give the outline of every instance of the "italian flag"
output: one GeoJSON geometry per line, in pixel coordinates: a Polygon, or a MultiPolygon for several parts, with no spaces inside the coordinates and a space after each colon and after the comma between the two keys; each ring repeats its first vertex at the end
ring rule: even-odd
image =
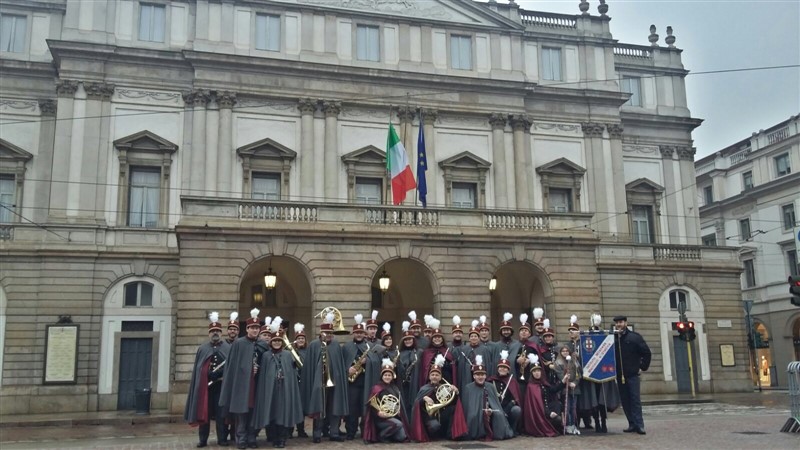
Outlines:
{"type": "Polygon", "coordinates": [[[412,170],[409,163],[406,151],[395,130],[390,122],[387,143],[387,170],[390,174],[391,178],[391,187],[394,205],[400,205],[405,199],[407,191],[414,189],[416,185],[412,170]]]}

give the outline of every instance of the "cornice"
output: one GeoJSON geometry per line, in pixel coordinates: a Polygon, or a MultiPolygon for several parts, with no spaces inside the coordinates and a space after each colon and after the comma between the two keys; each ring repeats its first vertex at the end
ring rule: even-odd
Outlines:
{"type": "Polygon", "coordinates": [[[699,215],[702,220],[716,214],[721,214],[730,208],[738,207],[742,204],[757,201],[759,197],[785,189],[792,188],[800,184],[800,172],[796,172],[760,185],[759,185],[741,193],[699,208],[699,215]]]}

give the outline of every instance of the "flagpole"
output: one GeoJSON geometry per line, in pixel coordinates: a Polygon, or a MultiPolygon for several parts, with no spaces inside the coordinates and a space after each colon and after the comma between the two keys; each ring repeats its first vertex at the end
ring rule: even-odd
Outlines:
{"type": "MultiPolygon", "coordinates": [[[[386,156],[387,164],[385,170],[384,181],[388,184],[384,190],[384,194],[385,198],[383,203],[389,205],[389,192],[391,184],[391,177],[390,179],[388,168],[389,156],[388,149],[389,151],[388,142],[388,137],[387,140],[387,145],[386,147],[387,151],[386,156]]],[[[389,104],[388,119],[387,129],[391,127],[392,121],[392,116],[393,104],[389,104]]]]}
{"type": "MultiPolygon", "coordinates": [[[[415,188],[415,207],[417,207],[419,198],[419,148],[416,148],[416,172],[417,180],[415,188]]],[[[423,112],[422,108],[418,108],[419,114],[419,124],[420,130],[423,125],[423,112]]]]}

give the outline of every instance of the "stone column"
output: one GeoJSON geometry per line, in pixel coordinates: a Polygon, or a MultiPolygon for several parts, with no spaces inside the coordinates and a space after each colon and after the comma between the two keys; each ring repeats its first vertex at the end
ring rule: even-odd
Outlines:
{"type": "MultiPolygon", "coordinates": [[[[661,215],[654,211],[652,220],[659,221],[665,216],[666,224],[666,240],[660,238],[662,236],[656,236],[656,242],[664,244],[677,244],[681,243],[679,240],[684,233],[679,232],[680,222],[683,220],[680,206],[680,194],[671,194],[681,189],[680,182],[680,170],[678,162],[675,161],[675,155],[677,147],[670,145],[661,145],[659,149],[662,159],[662,166],[663,186],[665,190],[665,194],[670,194],[662,200],[664,210],[661,215]]],[[[690,184],[694,185],[694,179],[690,184]]],[[[696,192],[695,188],[690,191],[696,192]]]]}
{"type": "Polygon", "coordinates": [[[57,113],[55,127],[55,138],[53,152],[53,166],[49,213],[52,218],[66,218],[67,196],[67,189],[69,177],[69,169],[71,157],[70,152],[70,146],[72,131],[72,124],[74,100],[74,96],[78,88],[78,82],[73,80],[61,80],[57,82],[56,89],[58,97],[57,106],[57,113]]]}
{"type": "Polygon", "coordinates": [[[85,118],[87,110],[85,88],[81,90],[80,85],[75,94],[73,100],[70,147],[69,154],[69,165],[66,190],[67,191],[66,208],[66,216],[73,219],[80,215],[80,203],[81,175],[83,164],[86,122],[85,118]]]}
{"type": "MultiPolygon", "coordinates": [[[[413,108],[407,107],[400,107],[398,110],[398,117],[400,120],[400,138],[406,150],[408,160],[416,181],[416,163],[415,150],[416,146],[413,135],[413,121],[415,114],[413,108]]],[[[407,192],[405,201],[402,203],[405,205],[414,205],[417,193],[415,189],[413,192],[407,192]]]]}
{"type": "MultiPolygon", "coordinates": [[[[681,185],[682,207],[678,214],[679,220],[683,221],[683,228],[680,235],[686,238],[681,240],[681,244],[695,245],[700,245],[701,238],[700,224],[698,219],[698,215],[694,212],[699,211],[699,206],[696,189],[686,188],[687,186],[691,186],[696,182],[694,161],[694,157],[696,152],[695,148],[688,146],[677,146],[676,150],[678,154],[681,185]]],[[[667,195],[671,191],[667,191],[667,195]]]]}
{"type": "Polygon", "coordinates": [[[46,222],[48,213],[46,209],[38,208],[49,204],[52,186],[53,154],[55,138],[56,123],[57,101],[50,99],[40,99],[38,100],[41,117],[39,129],[38,150],[37,159],[39,159],[36,171],[36,177],[42,180],[46,180],[34,184],[35,187],[32,204],[38,206],[30,213],[31,220],[38,223],[46,222]]]}
{"type": "Polygon", "coordinates": [[[206,125],[206,106],[209,99],[208,91],[196,90],[184,93],[184,100],[187,107],[191,106],[193,109],[192,132],[192,145],[190,150],[190,167],[184,168],[184,172],[188,170],[188,174],[190,179],[189,191],[185,194],[190,195],[203,195],[204,191],[206,134],[204,128],[206,125]]]}
{"type": "MultiPolygon", "coordinates": [[[[625,180],[622,144],[622,138],[624,129],[622,124],[616,124],[610,123],[605,125],[610,141],[611,161],[613,182],[607,187],[613,190],[613,206],[612,210],[618,213],[627,210],[627,199],[624,180],[625,180]]],[[[614,219],[616,226],[616,233],[625,236],[630,233],[629,222],[627,215],[623,214],[618,214],[614,219]]]]}
{"type": "Polygon", "coordinates": [[[514,115],[510,117],[510,121],[513,131],[514,169],[515,187],[516,185],[515,197],[517,209],[521,209],[526,210],[531,209],[531,200],[529,195],[530,183],[529,174],[531,173],[530,168],[529,148],[526,137],[530,130],[532,123],[531,119],[525,115],[514,115]]]}
{"type": "Polygon", "coordinates": [[[435,123],[438,118],[438,111],[434,110],[423,110],[422,118],[424,129],[425,144],[428,167],[426,172],[427,194],[427,201],[428,205],[435,205],[440,203],[437,197],[437,191],[440,184],[439,176],[438,172],[439,168],[436,158],[435,147],[435,123]]]}
{"type": "Polygon", "coordinates": [[[209,98],[206,110],[205,132],[206,136],[205,157],[205,168],[204,172],[205,176],[203,187],[205,196],[216,196],[218,172],[219,136],[219,117],[220,115],[217,100],[216,93],[212,93],[209,98]]]}
{"type": "Polygon", "coordinates": [[[338,183],[339,174],[338,141],[338,116],[341,111],[341,104],[338,102],[325,101],[322,106],[325,117],[324,150],[325,173],[324,176],[325,196],[324,201],[329,202],[338,202],[342,200],[339,198],[338,183]]]}
{"type": "Polygon", "coordinates": [[[492,173],[494,192],[494,199],[495,207],[500,208],[508,208],[508,196],[506,180],[507,180],[505,153],[505,129],[507,122],[507,115],[500,113],[494,113],[488,118],[492,129],[492,173]]]}
{"type": "Polygon", "coordinates": [[[217,94],[217,104],[219,108],[219,124],[218,132],[219,148],[217,156],[217,195],[223,197],[233,197],[232,188],[232,163],[237,160],[233,150],[232,133],[233,124],[232,119],[232,109],[236,103],[236,92],[224,91],[217,94]]]}
{"type": "Polygon", "coordinates": [[[317,109],[317,101],[309,98],[299,99],[298,106],[301,116],[301,120],[300,165],[300,189],[301,201],[312,201],[314,198],[314,186],[316,178],[314,168],[314,114],[317,109]]]}
{"type": "Polygon", "coordinates": [[[607,194],[608,182],[613,180],[606,180],[602,140],[604,129],[603,123],[586,122],[581,124],[582,130],[584,134],[587,164],[587,190],[589,194],[589,212],[595,212],[595,222],[593,227],[598,230],[608,232],[609,228],[608,220],[610,208],[607,199],[607,194]]]}
{"type": "MultiPolygon", "coordinates": [[[[116,87],[112,84],[100,83],[84,83],[84,89],[87,95],[84,140],[84,149],[79,198],[79,208],[83,216],[92,217],[96,223],[105,223],[105,185],[109,182],[107,169],[108,165],[109,152],[104,143],[108,143],[108,136],[110,125],[110,100],[116,87]]],[[[114,183],[118,177],[112,177],[114,183]]]]}

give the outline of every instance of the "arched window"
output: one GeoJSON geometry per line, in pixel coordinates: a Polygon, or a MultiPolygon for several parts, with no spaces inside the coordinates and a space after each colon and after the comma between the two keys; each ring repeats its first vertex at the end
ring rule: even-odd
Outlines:
{"type": "Polygon", "coordinates": [[[142,281],[137,281],[125,284],[124,289],[124,307],[152,307],[153,291],[153,284],[142,281]]]}
{"type": "Polygon", "coordinates": [[[669,300],[670,310],[678,310],[678,306],[681,301],[686,305],[686,311],[691,311],[691,302],[689,302],[688,293],[687,291],[678,289],[676,289],[669,292],[669,300]]]}

